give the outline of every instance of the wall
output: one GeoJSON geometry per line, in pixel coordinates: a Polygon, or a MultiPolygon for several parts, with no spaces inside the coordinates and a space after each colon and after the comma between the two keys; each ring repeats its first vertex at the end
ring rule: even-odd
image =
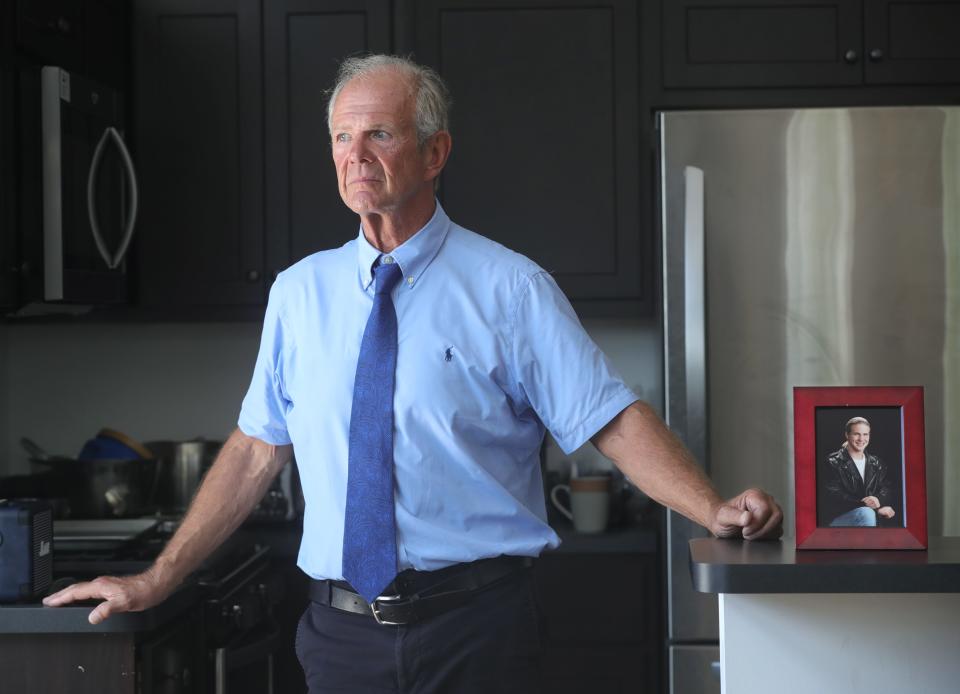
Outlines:
{"type": "Polygon", "coordinates": [[[18,440],[26,435],[54,454],[76,455],[85,441],[104,426],[119,430],[139,440],[207,438],[222,439],[232,430],[257,349],[259,326],[246,324],[180,325],[66,325],[5,326],[0,344],[5,344],[5,355],[0,350],[0,384],[4,385],[0,427],[0,472],[27,472],[29,465],[18,440]]]}
{"type": "MultiPolygon", "coordinates": [[[[207,438],[221,440],[233,430],[258,347],[259,324],[42,325],[10,324],[0,327],[0,475],[27,472],[30,466],[18,440],[25,435],[55,454],[76,455],[86,440],[104,426],[119,430],[139,440],[207,438]]],[[[610,356],[628,384],[659,409],[662,399],[662,360],[658,327],[637,320],[585,321],[585,327],[610,356]]],[[[601,459],[589,444],[571,457],[587,464],[601,459]]],[[[562,453],[555,447],[548,449],[551,463],[562,466],[562,453]]]]}

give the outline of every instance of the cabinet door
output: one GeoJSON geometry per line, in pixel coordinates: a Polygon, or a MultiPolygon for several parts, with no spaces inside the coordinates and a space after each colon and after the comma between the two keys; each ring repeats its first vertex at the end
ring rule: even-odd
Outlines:
{"type": "Polygon", "coordinates": [[[660,692],[663,635],[661,630],[660,565],[655,555],[627,554],[568,554],[561,551],[544,553],[537,561],[534,574],[540,623],[544,676],[548,691],[560,693],[575,692],[660,692]]]}
{"type": "Polygon", "coordinates": [[[478,0],[425,0],[416,3],[413,40],[417,58],[437,68],[447,81],[453,97],[451,158],[443,175],[440,198],[454,221],[530,257],[553,274],[570,299],[642,298],[642,260],[652,269],[651,259],[641,259],[641,226],[639,208],[639,168],[638,51],[636,5],[628,0],[504,0],[495,4],[478,0]]]}
{"type": "Polygon", "coordinates": [[[260,304],[264,301],[262,103],[261,80],[260,4],[258,0],[138,0],[134,8],[135,90],[135,138],[141,202],[137,234],[141,303],[150,306],[226,305],[260,304]]]}
{"type": "Polygon", "coordinates": [[[345,56],[365,52],[387,52],[390,48],[390,17],[388,0],[272,0],[264,5],[264,52],[266,139],[266,204],[268,269],[272,275],[314,251],[340,246],[357,235],[360,219],[341,202],[332,161],[326,114],[328,89],[332,86],[339,63],[345,56]]]}
{"type": "Polygon", "coordinates": [[[662,0],[664,82],[666,87],[772,87],[845,85],[860,84],[862,79],[861,3],[857,0],[662,0]]]}
{"type": "Polygon", "coordinates": [[[865,19],[866,79],[869,84],[960,84],[960,0],[939,1],[919,0],[864,0],[865,19]]]}

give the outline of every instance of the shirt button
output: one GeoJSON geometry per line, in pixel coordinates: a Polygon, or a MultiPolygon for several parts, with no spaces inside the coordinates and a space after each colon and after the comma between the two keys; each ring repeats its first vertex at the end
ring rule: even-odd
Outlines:
{"type": "Polygon", "coordinates": [[[408,277],[407,280],[408,285],[413,285],[414,283],[414,277],[410,276],[412,277],[408,277]]]}
{"type": "Polygon", "coordinates": [[[391,255],[384,255],[381,261],[385,264],[391,264],[395,261],[394,260],[391,255]]]}

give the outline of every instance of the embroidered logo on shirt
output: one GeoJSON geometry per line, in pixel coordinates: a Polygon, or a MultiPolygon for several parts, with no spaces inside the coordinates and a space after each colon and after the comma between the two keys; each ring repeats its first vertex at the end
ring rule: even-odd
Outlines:
{"type": "Polygon", "coordinates": [[[452,353],[453,348],[452,347],[448,347],[445,351],[444,360],[447,362],[451,362],[453,358],[453,351],[452,353]]]}

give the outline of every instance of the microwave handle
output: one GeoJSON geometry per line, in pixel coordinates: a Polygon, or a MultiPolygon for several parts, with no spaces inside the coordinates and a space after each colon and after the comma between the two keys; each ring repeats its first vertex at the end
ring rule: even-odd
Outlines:
{"type": "Polygon", "coordinates": [[[88,217],[94,241],[101,256],[111,270],[119,266],[127,252],[134,230],[138,207],[138,187],[134,165],[122,137],[114,127],[109,126],[104,131],[95,149],[88,174],[87,189],[87,205],[88,217]],[[106,245],[100,232],[95,203],[96,175],[107,140],[112,141],[119,150],[130,187],[130,200],[129,213],[125,222],[124,234],[115,254],[111,254],[106,245]]]}

